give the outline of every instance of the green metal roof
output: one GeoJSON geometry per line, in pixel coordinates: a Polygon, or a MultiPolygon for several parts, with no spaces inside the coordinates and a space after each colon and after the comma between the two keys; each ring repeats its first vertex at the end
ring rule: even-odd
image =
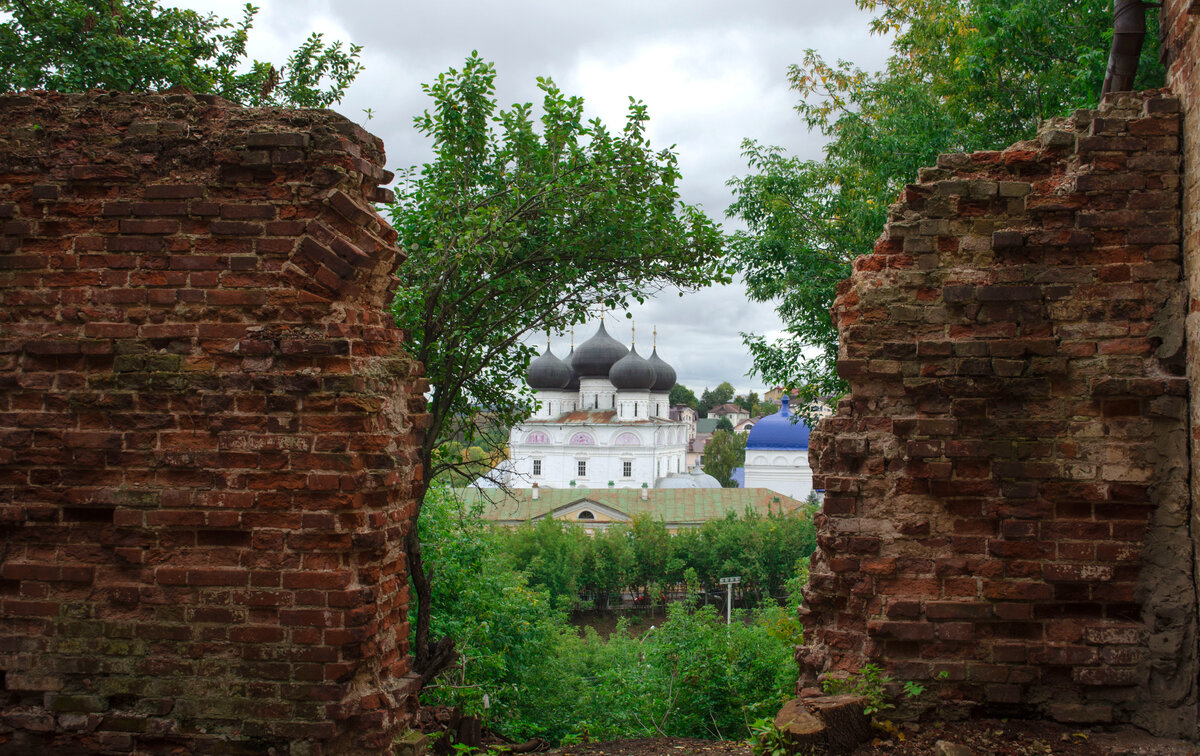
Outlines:
{"type": "Polygon", "coordinates": [[[483,517],[491,521],[511,523],[540,518],[556,510],[586,499],[630,516],[646,513],[669,524],[699,524],[709,520],[723,518],[729,511],[742,515],[747,508],[764,515],[771,511],[792,511],[803,507],[802,502],[767,489],[724,488],[720,489],[647,489],[647,501],[641,499],[641,489],[590,489],[586,488],[558,489],[540,488],[538,500],[532,499],[532,489],[515,489],[506,494],[498,489],[463,488],[455,490],[455,495],[466,503],[485,502],[483,517]]]}
{"type": "Polygon", "coordinates": [[[715,418],[709,417],[696,420],[696,432],[699,434],[710,434],[714,432],[721,418],[715,418]]]}

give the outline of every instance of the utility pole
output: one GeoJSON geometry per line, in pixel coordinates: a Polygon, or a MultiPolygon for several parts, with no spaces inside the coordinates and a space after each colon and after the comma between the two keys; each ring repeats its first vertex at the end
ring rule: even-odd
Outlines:
{"type": "Polygon", "coordinates": [[[726,577],[720,578],[719,583],[727,586],[727,625],[731,623],[732,590],[734,585],[740,583],[741,577],[739,576],[732,577],[726,577]]]}

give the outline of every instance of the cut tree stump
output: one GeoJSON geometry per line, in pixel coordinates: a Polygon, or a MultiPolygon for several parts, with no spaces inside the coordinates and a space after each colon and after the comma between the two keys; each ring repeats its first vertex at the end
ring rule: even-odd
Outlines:
{"type": "Polygon", "coordinates": [[[774,720],[775,727],[780,730],[790,745],[793,753],[802,753],[815,750],[835,754],[848,753],[871,738],[870,720],[863,711],[867,699],[857,696],[841,695],[809,698],[794,698],[786,703],[774,720]]]}

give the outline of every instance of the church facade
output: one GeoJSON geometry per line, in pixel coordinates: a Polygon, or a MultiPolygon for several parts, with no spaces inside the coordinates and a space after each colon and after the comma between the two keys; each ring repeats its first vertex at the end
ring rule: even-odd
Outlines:
{"type": "Polygon", "coordinates": [[[627,488],[656,487],[660,480],[685,471],[688,424],[670,418],[669,392],[676,382],[675,370],[658,356],[656,347],[647,359],[609,336],[602,321],[597,333],[561,360],[548,349],[529,365],[527,380],[541,406],[529,420],[514,427],[510,434],[506,478],[512,487],[575,488],[627,488]]]}
{"type": "Polygon", "coordinates": [[[748,433],[745,456],[745,487],[769,489],[801,501],[805,500],[813,491],[813,478],[809,460],[809,438],[811,430],[808,424],[802,420],[793,418],[790,412],[788,396],[783,395],[780,412],[759,419],[748,433]]]}

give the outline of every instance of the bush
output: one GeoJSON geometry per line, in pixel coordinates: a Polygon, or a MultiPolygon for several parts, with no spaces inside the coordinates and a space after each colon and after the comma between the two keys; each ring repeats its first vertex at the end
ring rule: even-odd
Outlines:
{"type": "Polygon", "coordinates": [[[422,692],[424,703],[453,704],[484,717],[488,726],[516,741],[538,736],[552,742],[662,736],[713,738],[745,738],[751,721],[774,713],[790,691],[795,678],[790,638],[777,632],[781,609],[764,613],[751,622],[739,611],[729,626],[713,606],[692,610],[683,604],[671,604],[663,624],[634,639],[623,620],[606,641],[589,628],[580,635],[567,621],[564,598],[580,574],[580,557],[615,550],[633,555],[631,529],[613,528],[599,541],[584,541],[581,532],[548,519],[512,532],[494,531],[481,524],[479,513],[463,507],[444,490],[431,491],[421,515],[420,528],[428,564],[434,569],[433,631],[454,637],[463,658],[422,692]],[[538,580],[550,580],[560,592],[557,603],[538,580]],[[554,576],[551,565],[563,566],[576,577],[554,576]]]}

